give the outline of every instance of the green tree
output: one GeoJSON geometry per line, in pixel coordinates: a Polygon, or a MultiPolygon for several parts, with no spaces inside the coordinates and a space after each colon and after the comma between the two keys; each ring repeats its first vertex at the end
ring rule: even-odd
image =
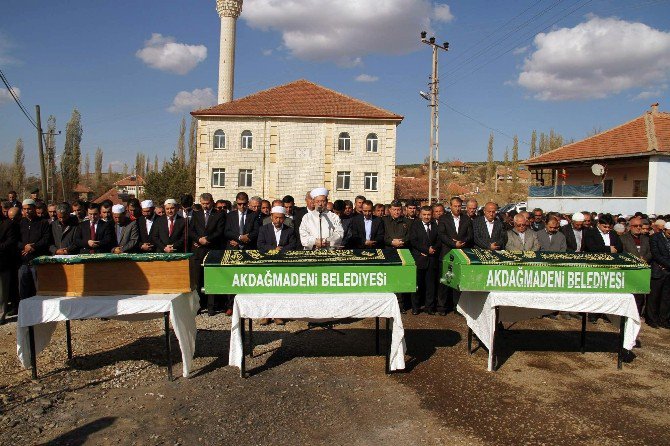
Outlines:
{"type": "Polygon", "coordinates": [[[80,179],[81,151],[81,142],[83,133],[83,129],[81,123],[81,116],[78,110],[75,108],[72,113],[71,117],[66,126],[66,135],[61,167],[62,171],[63,187],[66,194],[66,199],[69,199],[75,186],[79,183],[80,179]]]}
{"type": "Polygon", "coordinates": [[[91,182],[90,181],[91,173],[90,155],[88,152],[85,157],[85,163],[84,161],[85,169],[85,178],[87,183],[91,182]]]}
{"type": "Polygon", "coordinates": [[[486,179],[487,193],[491,194],[493,192],[494,188],[495,167],[493,151],[494,141],[494,136],[491,131],[488,144],[488,152],[486,168],[486,179]]]}
{"type": "Polygon", "coordinates": [[[158,155],[155,155],[153,168],[153,172],[158,172],[159,170],[159,164],[158,155]]]}
{"type": "Polygon", "coordinates": [[[196,175],[197,169],[197,120],[195,117],[191,117],[189,132],[189,160],[188,164],[189,172],[189,186],[191,190],[195,190],[196,175]]]}
{"type": "Polygon", "coordinates": [[[16,142],[14,156],[14,161],[12,169],[12,183],[20,198],[24,193],[24,185],[26,177],[24,145],[23,141],[20,137],[16,142]]]}
{"type": "Polygon", "coordinates": [[[102,148],[98,147],[95,153],[95,160],[94,164],[95,172],[95,180],[96,188],[99,190],[102,183],[102,175],[103,157],[103,153],[102,148]]]}
{"type": "Polygon", "coordinates": [[[530,146],[530,158],[536,157],[537,153],[537,134],[536,130],[533,130],[532,132],[530,146]]]}
{"type": "Polygon", "coordinates": [[[511,189],[513,194],[517,192],[519,184],[519,160],[518,156],[519,146],[518,137],[516,134],[513,141],[512,156],[511,170],[512,168],[512,185],[511,189]]]}
{"type": "Polygon", "coordinates": [[[157,202],[162,202],[169,198],[173,198],[177,199],[183,194],[188,193],[192,193],[188,186],[188,170],[181,162],[176,153],[173,153],[171,159],[165,163],[161,171],[153,171],[147,174],[145,181],[145,196],[157,202]]]}

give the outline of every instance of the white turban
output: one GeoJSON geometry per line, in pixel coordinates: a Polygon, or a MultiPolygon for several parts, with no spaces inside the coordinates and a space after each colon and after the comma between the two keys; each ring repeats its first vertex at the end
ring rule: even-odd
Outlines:
{"type": "Polygon", "coordinates": [[[285,208],[281,206],[273,206],[271,210],[271,214],[279,213],[280,214],[285,214],[285,208]]]}
{"type": "MultiPolygon", "coordinates": [[[[619,223],[616,223],[613,228],[615,232],[623,232],[625,231],[625,227],[623,224],[619,223]]],[[[667,223],[666,224],[667,226],[667,223]]]]}
{"type": "Polygon", "coordinates": [[[152,200],[145,200],[141,202],[141,208],[144,209],[153,208],[154,206],[154,204],[152,200]]]}
{"type": "Polygon", "coordinates": [[[23,206],[35,206],[36,204],[34,200],[32,199],[24,199],[22,203],[23,206]]]}
{"type": "Polygon", "coordinates": [[[310,193],[311,198],[313,199],[319,196],[324,196],[328,197],[329,192],[326,188],[320,187],[312,190],[310,193]]]}
{"type": "Polygon", "coordinates": [[[657,219],[656,221],[655,219],[654,225],[658,227],[663,226],[663,228],[666,223],[665,220],[661,219],[657,219]]]}
{"type": "Polygon", "coordinates": [[[560,222],[559,221],[561,227],[565,226],[569,224],[567,220],[563,219],[561,219],[560,222]]]}
{"type": "Polygon", "coordinates": [[[164,206],[171,205],[177,206],[178,203],[177,202],[175,199],[168,199],[164,201],[164,206]]]}
{"type": "Polygon", "coordinates": [[[583,222],[585,219],[584,215],[582,213],[578,212],[572,215],[572,221],[581,222],[583,222]]]}
{"type": "Polygon", "coordinates": [[[670,222],[667,222],[666,224],[665,222],[664,229],[670,229],[670,222]]]}
{"type": "Polygon", "coordinates": [[[119,204],[112,206],[112,213],[117,214],[121,214],[125,213],[125,208],[123,205],[119,204]]]}

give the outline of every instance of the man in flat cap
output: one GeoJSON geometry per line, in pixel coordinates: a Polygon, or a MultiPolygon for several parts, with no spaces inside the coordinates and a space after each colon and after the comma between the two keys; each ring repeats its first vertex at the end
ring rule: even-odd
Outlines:
{"type": "Polygon", "coordinates": [[[18,245],[21,256],[21,265],[18,272],[19,298],[24,299],[36,295],[36,274],[34,268],[30,263],[34,258],[44,255],[48,255],[51,235],[50,226],[47,220],[37,218],[35,211],[36,202],[32,199],[25,199],[22,204],[22,210],[25,217],[20,220],[19,233],[19,241],[18,245]]]}
{"type": "Polygon", "coordinates": [[[164,203],[165,215],[159,218],[154,222],[155,230],[152,230],[152,242],[156,249],[156,252],[165,253],[186,252],[188,244],[186,229],[186,219],[176,213],[178,204],[175,199],[167,199],[164,203]]]}
{"type": "Polygon", "coordinates": [[[151,233],[156,216],[154,211],[155,207],[152,200],[145,200],[141,202],[142,215],[138,218],[137,222],[139,234],[139,251],[145,253],[154,251],[154,246],[151,241],[151,233]]]}
{"type": "Polygon", "coordinates": [[[340,218],[334,213],[326,209],[328,193],[328,189],[321,187],[313,189],[310,193],[314,206],[314,210],[308,211],[303,218],[299,228],[300,239],[302,246],[306,249],[338,248],[341,247],[344,234],[340,218]]]}
{"type": "Polygon", "coordinates": [[[114,248],[110,251],[115,254],[135,252],[139,242],[139,232],[137,226],[136,221],[131,221],[127,216],[125,207],[120,204],[112,206],[112,215],[114,223],[115,237],[116,244],[114,248]]]}

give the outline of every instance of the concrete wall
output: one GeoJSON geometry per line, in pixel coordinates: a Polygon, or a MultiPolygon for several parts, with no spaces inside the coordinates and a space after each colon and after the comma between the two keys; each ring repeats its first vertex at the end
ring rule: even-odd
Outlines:
{"type": "Polygon", "coordinates": [[[649,211],[646,198],[613,197],[529,197],[527,203],[527,209],[531,210],[538,207],[546,211],[555,211],[563,213],[573,213],[583,211],[591,211],[615,214],[624,214],[631,215],[638,211],[652,213],[658,213],[658,211],[649,211]]]}
{"type": "MultiPolygon", "coordinates": [[[[648,166],[647,159],[643,160],[630,160],[628,164],[612,163],[608,164],[605,179],[613,179],[613,187],[612,196],[621,197],[632,197],[634,189],[634,180],[648,180],[648,166]]],[[[566,172],[568,176],[565,181],[565,185],[595,185],[601,180],[593,174],[590,165],[576,167],[567,167],[566,172]]]]}
{"type": "Polygon", "coordinates": [[[670,213],[670,158],[654,156],[649,159],[649,172],[647,213],[666,214],[670,213]]]}
{"type": "Polygon", "coordinates": [[[360,193],[375,202],[387,203],[393,200],[395,176],[396,123],[360,120],[253,118],[206,117],[198,119],[196,193],[211,192],[215,198],[231,199],[240,191],[270,199],[280,198],[288,194],[293,195],[300,206],[303,202],[305,192],[316,187],[325,186],[331,190],[330,199],[352,199],[360,193]],[[337,171],[351,171],[351,188],[347,191],[339,191],[335,188],[337,171]],[[214,168],[226,168],[226,183],[224,187],[211,187],[211,175],[214,168]],[[251,188],[240,188],[238,182],[239,169],[253,169],[253,182],[251,188]],[[364,190],[364,172],[378,172],[378,191],[364,190]],[[348,132],[351,138],[351,150],[347,152],[338,152],[338,137],[341,132],[348,132]],[[226,135],[226,149],[213,149],[214,132],[220,128],[226,135]],[[366,138],[369,133],[378,134],[378,153],[366,152],[366,138]],[[241,145],[241,132],[249,129],[253,135],[253,146],[251,150],[242,150],[241,145]]]}

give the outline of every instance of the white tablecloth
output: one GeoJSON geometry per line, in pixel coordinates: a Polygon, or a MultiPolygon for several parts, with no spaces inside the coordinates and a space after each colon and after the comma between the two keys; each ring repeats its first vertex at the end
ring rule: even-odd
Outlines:
{"type": "Polygon", "coordinates": [[[163,313],[169,311],[171,323],[182,354],[183,376],[188,378],[195,350],[196,328],[195,318],[199,305],[199,299],[196,292],[179,294],[164,294],[70,297],[34,296],[20,302],[17,329],[17,354],[24,368],[30,368],[29,326],[34,326],[36,356],[48,345],[54,332],[58,321],[98,318],[111,318],[127,320],[140,320],[160,317],[163,313]]]}
{"type": "MultiPolygon", "coordinates": [[[[462,291],[457,306],[458,312],[464,316],[469,327],[489,350],[488,369],[492,371],[493,363],[493,357],[491,353],[495,328],[495,306],[499,307],[499,321],[509,323],[532,318],[556,311],[573,312],[600,313],[615,316],[624,316],[627,318],[624,331],[624,349],[632,349],[640,329],[640,318],[633,294],[624,294],[549,292],[505,292],[501,291],[487,292],[480,292],[462,291]]],[[[620,319],[616,317],[612,322],[616,327],[620,319]]]]}
{"type": "Polygon", "coordinates": [[[405,365],[404,357],[406,350],[403,325],[396,295],[392,293],[371,293],[361,294],[344,293],[340,294],[254,294],[236,295],[234,302],[231,331],[229,354],[229,364],[241,368],[243,353],[240,318],[327,319],[362,318],[380,317],[393,319],[390,359],[390,371],[404,369],[405,365]]]}

